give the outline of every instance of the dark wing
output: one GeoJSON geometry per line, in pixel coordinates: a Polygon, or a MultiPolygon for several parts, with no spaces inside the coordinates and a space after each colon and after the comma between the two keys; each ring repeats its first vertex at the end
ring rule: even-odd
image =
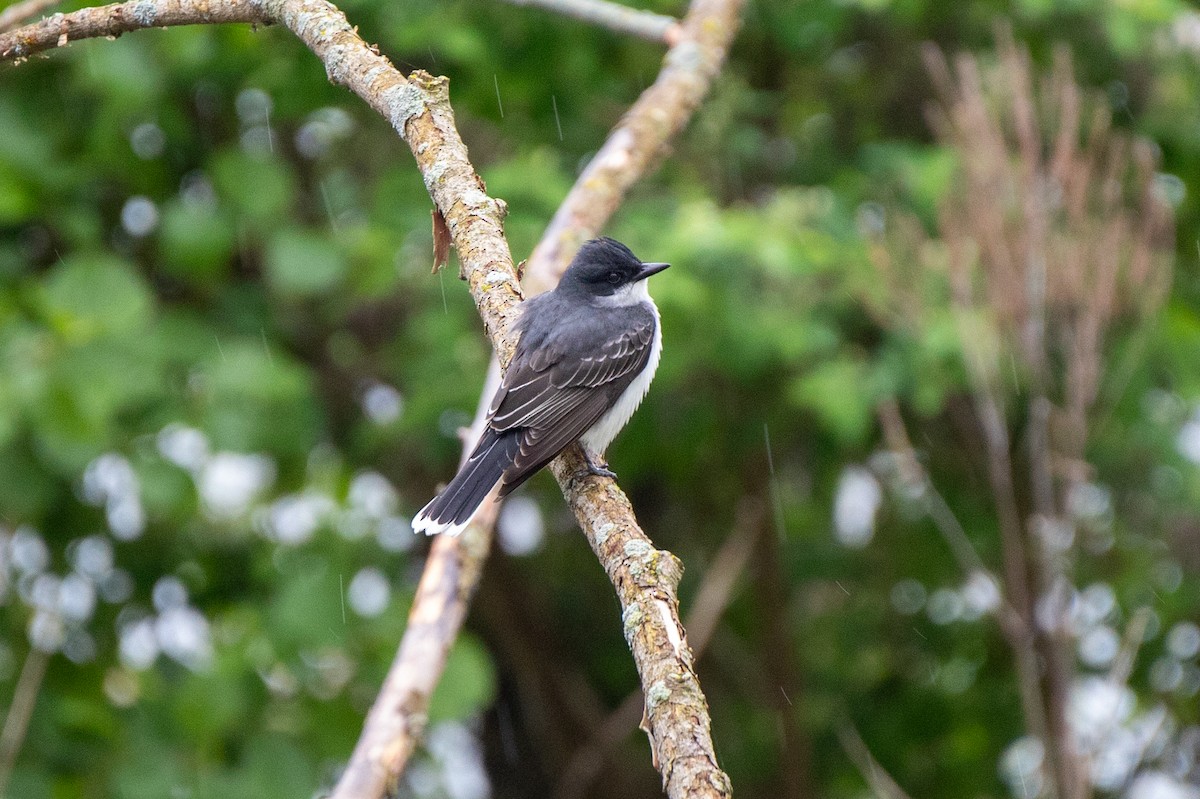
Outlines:
{"type": "Polygon", "coordinates": [[[505,471],[501,496],[510,492],[582,435],[604,415],[646,365],[651,352],[656,320],[648,310],[631,328],[625,319],[624,332],[588,349],[587,356],[556,346],[552,336],[531,354],[519,346],[490,409],[489,426],[497,432],[520,431],[520,449],[511,467],[505,471]]]}

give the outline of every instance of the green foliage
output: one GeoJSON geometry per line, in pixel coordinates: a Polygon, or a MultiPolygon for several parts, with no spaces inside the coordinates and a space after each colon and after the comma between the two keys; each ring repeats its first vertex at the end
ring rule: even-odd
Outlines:
{"type": "MultiPolygon", "coordinates": [[[[431,277],[430,201],[409,154],[387,123],[328,80],[319,62],[283,29],[198,26],[89,41],[0,72],[0,569],[0,705],[7,705],[32,640],[54,651],[8,792],[23,799],[311,796],[332,784],[394,655],[423,557],[405,522],[453,472],[461,449],[455,432],[473,413],[489,351],[455,265],[431,277]],[[83,579],[38,590],[96,603],[73,619],[34,597],[38,576],[83,579]]],[[[798,795],[785,759],[809,747],[812,796],[862,797],[865,784],[835,735],[851,719],[880,763],[915,797],[1004,796],[998,762],[1023,729],[1010,655],[992,615],[952,611],[971,588],[917,499],[888,484],[877,409],[894,397],[929,474],[985,562],[1000,569],[998,536],[963,366],[962,335],[986,335],[984,320],[950,314],[947,281],[901,262],[886,281],[875,259],[877,235],[910,221],[928,236],[955,190],[956,155],[934,143],[923,112],[933,92],[918,53],[923,41],[992,58],[994,18],[1006,14],[1042,69],[1060,40],[1072,46],[1080,81],[1105,93],[1118,125],[1152,138],[1163,152],[1161,186],[1176,200],[1178,261],[1168,306],[1145,327],[1117,327],[1106,344],[1111,371],[1087,454],[1102,509],[1081,526],[1076,582],[1115,599],[1098,625],[1120,633],[1141,604],[1156,614],[1131,679],[1139,711],[1161,703],[1182,726],[1196,725],[1200,666],[1171,652],[1170,631],[1200,614],[1200,468],[1184,434],[1200,435],[1200,270],[1200,61],[1186,31],[1197,19],[1180,0],[1122,3],[771,0],[752,4],[730,64],[682,138],[606,229],[646,258],[675,264],[652,284],[664,321],[665,356],[649,399],[608,454],[650,535],[684,559],[686,612],[723,542],[760,508],[775,559],[756,551],[700,664],[721,759],[741,796],[798,795]],[[879,477],[880,503],[859,549],[839,542],[833,514],[853,466],[879,477]],[[929,311],[919,319],[893,310],[897,285],[929,311]]],[[[397,66],[449,75],[457,121],[490,193],[508,202],[507,231],[516,261],[526,257],[584,162],[660,67],[661,48],[536,10],[498,3],[352,0],[342,8],[397,66]]],[[[486,579],[510,601],[475,609],[432,700],[425,774],[465,768],[444,741],[481,740],[495,797],[533,796],[530,774],[553,782],[636,682],[609,587],[547,478],[529,484],[549,535],[529,558],[498,553],[486,579]]],[[[653,796],[658,784],[641,736],[632,731],[588,796],[653,796]]]]}

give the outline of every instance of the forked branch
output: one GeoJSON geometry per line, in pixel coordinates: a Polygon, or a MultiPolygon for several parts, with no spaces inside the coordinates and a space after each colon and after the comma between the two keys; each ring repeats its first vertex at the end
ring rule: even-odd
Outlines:
{"type": "MultiPolygon", "coordinates": [[[[320,58],[331,81],[350,89],[386,118],[411,148],[432,199],[445,220],[471,292],[501,365],[508,363],[516,343],[511,328],[522,296],[502,228],[505,205],[487,195],[457,132],[448,99],[448,80],[417,71],[405,79],[377,49],[363,42],[338,8],[324,0],[224,0],[220,6],[186,0],[138,0],[56,16],[0,36],[0,58],[18,60],[79,38],[114,36],[140,28],[215,22],[273,22],[285,25],[320,58]]],[[[657,766],[669,797],[729,797],[729,778],[716,766],[706,701],[701,693],[679,616],[676,589],[682,568],[676,558],[655,548],[638,526],[627,498],[611,479],[574,480],[582,464],[577,451],[570,451],[551,465],[562,490],[615,586],[622,605],[625,631],[647,696],[647,722],[657,766]]],[[[710,83],[731,39],[742,0],[695,0],[680,41],[667,57],[666,72],[687,86],[671,106],[682,114],[652,136],[653,151],[629,165],[631,177],[617,183],[628,188],[670,134],[680,129],[710,83]]],[[[394,722],[423,718],[429,691],[414,695],[417,706],[380,707],[396,697],[390,677],[358,744],[367,756],[352,760],[342,781],[355,797],[383,796],[400,771],[419,728],[394,722]],[[384,728],[371,725],[383,717],[400,733],[370,737],[384,728]]],[[[456,636],[465,602],[440,606],[454,611],[443,616],[433,612],[439,605],[419,605],[422,596],[446,598],[450,590],[460,597],[472,591],[486,550],[486,532],[482,547],[468,548],[457,542],[437,544],[434,552],[447,551],[428,566],[445,571],[440,575],[427,571],[412,618],[429,622],[424,640],[437,649],[456,636]]],[[[406,636],[397,661],[421,646],[406,636]]],[[[619,127],[612,138],[626,139],[636,131],[619,127]]],[[[620,141],[620,153],[637,153],[626,141],[620,141]]],[[[428,661],[435,664],[432,686],[441,667],[436,655],[428,661]]],[[[604,168],[616,166],[603,150],[604,168]]],[[[619,193],[605,212],[604,219],[615,208],[619,193]]]]}

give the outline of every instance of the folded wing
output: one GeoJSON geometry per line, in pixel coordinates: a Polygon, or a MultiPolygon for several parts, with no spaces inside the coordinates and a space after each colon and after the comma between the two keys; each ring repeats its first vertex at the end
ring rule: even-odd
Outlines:
{"type": "Polygon", "coordinates": [[[587,355],[547,340],[531,356],[519,347],[490,409],[489,427],[499,433],[515,431],[519,439],[519,449],[511,467],[505,470],[500,496],[505,496],[582,435],[608,411],[647,364],[651,351],[656,319],[648,312],[632,326],[624,319],[623,332],[587,349],[587,355]]]}

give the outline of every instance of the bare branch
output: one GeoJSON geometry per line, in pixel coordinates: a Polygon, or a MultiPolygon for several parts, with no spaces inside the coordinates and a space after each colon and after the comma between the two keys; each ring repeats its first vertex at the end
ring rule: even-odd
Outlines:
{"type": "Polygon", "coordinates": [[[595,236],[618,208],[629,189],[645,175],[670,141],[683,129],[715,80],[739,25],[743,0],[693,0],[680,30],[679,37],[665,57],[663,67],[653,85],[646,89],[613,130],[559,207],[527,264],[525,286],[531,296],[555,286],[582,242],[595,236]]]}
{"type": "Polygon", "coordinates": [[[628,499],[613,479],[589,477],[578,481],[575,476],[585,471],[585,462],[577,445],[551,463],[551,469],[588,540],[618,593],[626,639],[631,648],[646,697],[646,721],[656,765],[664,776],[664,787],[670,799],[731,796],[732,790],[728,777],[718,766],[712,742],[707,702],[700,688],[691,651],[679,615],[677,589],[683,566],[673,554],[656,548],[637,523],[628,499]]]}
{"type": "Polygon", "coordinates": [[[607,0],[506,0],[514,5],[539,7],[598,26],[650,40],[673,44],[679,35],[680,23],[672,17],[627,7],[607,0]]]}
{"type": "MultiPolygon", "coordinates": [[[[369,714],[352,755],[330,799],[355,799],[386,796],[398,779],[424,731],[430,699],[443,673],[450,650],[460,631],[492,542],[492,533],[500,505],[486,500],[470,526],[458,537],[438,536],[431,547],[397,653],[369,714]]],[[[480,437],[486,418],[486,405],[463,434],[465,460],[480,437]]],[[[501,382],[500,366],[493,360],[484,385],[483,394],[489,398],[501,382]]]]}
{"type": "Polygon", "coordinates": [[[881,799],[910,799],[910,797],[872,755],[869,748],[853,724],[848,720],[843,720],[836,729],[839,742],[846,753],[874,793],[881,799]]]}
{"type": "Polygon", "coordinates": [[[1127,626],[1121,642],[1120,648],[1110,668],[1108,679],[1109,683],[1114,686],[1121,686],[1126,684],[1130,676],[1137,653],[1144,641],[1146,630],[1153,615],[1152,609],[1147,606],[1141,606],[1133,614],[1127,626]]]}
{"type": "Polygon", "coordinates": [[[50,654],[34,646],[29,651],[23,664],[0,736],[0,798],[6,795],[7,785],[26,735],[34,707],[43,682],[50,654]]]}
{"type": "Polygon", "coordinates": [[[61,0],[23,0],[4,9],[0,14],[0,32],[6,31],[17,26],[24,21],[37,15],[57,4],[61,0]]]}
{"type": "MultiPolygon", "coordinates": [[[[684,25],[678,46],[685,40],[690,41],[693,48],[701,43],[693,33],[726,19],[727,36],[720,39],[705,38],[702,43],[708,49],[704,58],[694,60],[693,68],[709,70],[699,77],[704,84],[698,88],[695,84],[695,78],[689,78],[678,68],[671,70],[671,55],[667,56],[667,64],[654,85],[646,92],[623,122],[610,134],[609,141],[630,137],[628,120],[640,106],[642,115],[648,114],[652,101],[646,99],[648,94],[653,97],[690,95],[695,94],[694,101],[673,104],[672,108],[679,118],[671,122],[671,130],[666,139],[653,140],[647,145],[651,151],[659,149],[665,140],[674,135],[684,126],[713,79],[720,64],[723,60],[737,23],[742,0],[724,0],[725,10],[719,14],[713,8],[722,4],[710,2],[694,4],[684,25]],[[685,39],[688,33],[692,34],[692,39],[685,39]],[[664,78],[670,69],[669,79],[664,78]]],[[[463,579],[456,583],[445,582],[431,583],[429,591],[419,590],[411,613],[416,616],[427,602],[434,608],[446,606],[449,601],[448,596],[439,596],[439,591],[450,596],[469,596],[474,590],[475,584],[466,582],[468,578],[478,579],[482,572],[478,563],[468,562],[472,552],[478,552],[481,560],[486,554],[486,549],[472,548],[468,551],[458,551],[456,555],[463,579]]],[[[444,666],[444,660],[437,657],[439,650],[432,648],[409,647],[413,660],[405,666],[413,672],[428,675],[435,684],[444,666]]],[[[628,730],[636,721],[636,715],[642,702],[641,697],[635,695],[622,704],[622,712],[615,713],[604,726],[606,730],[628,730]]],[[[536,291],[546,290],[556,284],[561,272],[542,267],[535,275],[526,270],[527,282],[536,291]]],[[[650,163],[650,157],[631,160],[626,166],[622,180],[626,189],[642,177],[650,163]]],[[[578,234],[577,242],[595,234],[619,205],[625,188],[620,195],[612,199],[610,206],[600,215],[593,217],[594,226],[578,234]]],[[[588,187],[586,171],[568,197],[568,202],[585,203],[592,188],[588,187]]],[[[391,762],[397,776],[403,768],[404,761],[412,751],[406,743],[396,748],[400,755],[391,762]]],[[[490,535],[492,525],[477,517],[475,523],[465,536],[478,529],[481,535],[490,535]]],[[[453,550],[457,545],[453,539],[435,541],[434,553],[453,550]]],[[[478,413],[484,411],[490,403],[494,389],[486,387],[481,395],[478,413]]],[[[566,229],[552,223],[543,240],[543,245],[554,235],[563,235],[566,229]]],[[[391,734],[405,736],[410,727],[394,724],[390,726],[391,734]]],[[[370,718],[362,738],[366,739],[372,724],[370,718]]],[[[702,717],[707,739],[707,710],[702,717]]],[[[427,569],[437,567],[432,554],[427,569]]],[[[466,441],[467,450],[474,446],[473,437],[466,441]]],[[[453,635],[457,632],[447,627],[442,632],[453,635]]],[[[409,631],[400,645],[406,649],[409,631]]],[[[399,654],[393,672],[397,669],[401,658],[399,654]]],[[[498,363],[493,359],[493,370],[498,369],[498,363]]],[[[643,679],[643,685],[648,687],[652,684],[643,679]]],[[[656,756],[656,764],[662,760],[656,756]]]]}
{"type": "MultiPolygon", "coordinates": [[[[735,588],[744,571],[763,529],[762,520],[764,512],[761,501],[749,499],[739,504],[736,525],[708,564],[685,621],[685,628],[690,630],[689,641],[696,659],[701,658],[711,639],[719,620],[733,598],[735,588]]],[[[615,711],[610,712],[597,728],[589,741],[575,752],[559,779],[554,794],[557,799],[568,799],[585,795],[613,750],[635,729],[642,714],[644,701],[641,690],[627,695],[615,711]]]]}
{"type": "Polygon", "coordinates": [[[130,0],[130,2],[87,8],[64,14],[55,14],[32,24],[0,35],[0,60],[17,60],[82,39],[115,36],[144,28],[217,23],[268,23],[272,20],[250,0],[223,0],[219,3],[212,3],[207,0],[130,0]]]}
{"type": "MultiPolygon", "coordinates": [[[[522,295],[503,233],[504,203],[489,197],[468,158],[448,100],[448,80],[417,71],[406,79],[375,48],[364,43],[337,7],[322,0],[230,0],[224,13],[173,0],[138,0],[77,15],[55,15],[50,29],[32,25],[0,38],[0,56],[17,59],[79,37],[116,34],[142,27],[217,21],[276,21],[295,33],[324,63],[330,82],[348,87],[385,117],[411,148],[430,195],[445,219],[466,281],[501,364],[508,364],[516,345],[512,329],[522,295]]],[[[672,554],[656,550],[638,526],[627,498],[611,479],[574,480],[584,464],[576,446],[550,466],[615,587],[623,608],[626,634],[646,692],[648,725],[656,765],[662,772],[668,797],[729,797],[729,778],[719,769],[713,749],[708,712],[679,617],[676,590],[683,568],[672,554]]],[[[619,137],[627,138],[644,129],[658,147],[687,120],[723,58],[743,0],[696,0],[677,46],[669,53],[663,75],[672,74],[670,97],[657,98],[683,113],[664,125],[662,109],[619,137]]],[[[351,762],[360,768],[344,778],[348,783],[361,779],[368,790],[387,788],[402,768],[429,695],[414,691],[416,705],[398,713],[375,706],[359,746],[364,756],[351,762]]],[[[436,625],[447,610],[456,630],[460,605],[443,601],[473,590],[483,552],[462,552],[452,543],[438,544],[422,584],[439,600],[414,607],[414,618],[436,625]]],[[[406,661],[405,649],[437,648],[454,635],[432,633],[403,641],[397,661],[406,661]]],[[[638,162],[625,164],[637,177],[652,153],[641,153],[638,162]]],[[[639,149],[621,143],[622,158],[630,159],[639,149]]],[[[381,791],[344,793],[358,797],[383,795],[381,791]]],[[[610,157],[600,171],[606,174],[615,165],[610,157]]],[[[660,80],[638,102],[643,103],[664,80],[660,80]]],[[[435,683],[440,666],[429,673],[429,684],[435,683]]],[[[423,662],[438,664],[437,652],[423,662]]]]}

